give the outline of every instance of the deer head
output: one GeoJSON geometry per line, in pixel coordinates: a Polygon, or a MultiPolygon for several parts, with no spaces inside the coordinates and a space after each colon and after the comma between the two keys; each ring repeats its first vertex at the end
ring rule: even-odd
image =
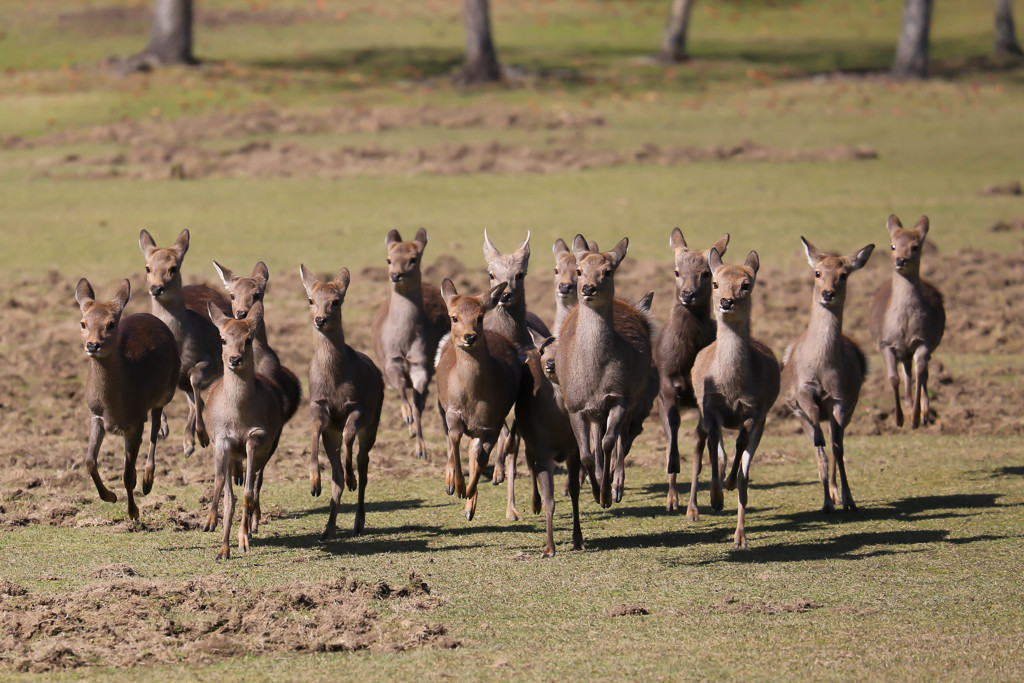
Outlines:
{"type": "Polygon", "coordinates": [[[225,267],[214,261],[212,262],[230,296],[232,311],[236,319],[245,319],[249,311],[256,301],[262,301],[269,281],[269,271],[264,262],[259,261],[254,267],[251,277],[240,277],[225,267]]]}
{"type": "Polygon", "coordinates": [[[173,246],[166,248],[158,248],[149,232],[143,229],[140,233],[139,240],[139,246],[146,259],[146,281],[151,297],[158,299],[168,294],[180,292],[181,284],[180,267],[184,257],[188,250],[190,241],[190,232],[186,229],[182,231],[173,246]]]}
{"type": "Polygon", "coordinates": [[[863,267],[867,262],[874,248],[874,244],[870,244],[858,251],[843,257],[837,257],[821,251],[802,237],[801,238],[809,263],[814,271],[815,278],[814,289],[814,301],[827,308],[835,308],[841,310],[845,301],[847,279],[850,273],[863,267]]]}
{"type": "Polygon", "coordinates": [[[589,250],[590,246],[582,235],[578,235],[574,238],[573,251],[577,261],[578,297],[583,303],[592,308],[602,308],[610,304],[614,296],[614,274],[628,251],[628,238],[623,238],[611,251],[602,253],[589,250]]]}
{"type": "Polygon", "coordinates": [[[531,235],[529,231],[526,238],[513,253],[505,255],[501,254],[490,240],[485,228],[483,249],[488,271],[491,287],[503,282],[508,284],[501,296],[498,305],[503,307],[518,304],[523,298],[525,278],[528,268],[530,252],[529,241],[531,235]]]}
{"type": "Polygon", "coordinates": [[[484,314],[498,305],[500,297],[508,284],[504,282],[499,283],[480,296],[470,296],[458,295],[453,282],[446,278],[442,283],[441,290],[451,321],[451,338],[458,348],[469,350],[473,348],[484,334],[483,321],[484,314]]]}
{"type": "Polygon", "coordinates": [[[82,314],[81,333],[83,343],[87,356],[94,358],[105,358],[116,352],[117,348],[118,325],[124,308],[130,298],[130,284],[127,279],[123,280],[114,298],[107,302],[96,302],[94,292],[89,282],[83,277],[78,283],[76,290],[76,298],[82,314]]]}
{"type": "Polygon", "coordinates": [[[308,299],[314,326],[318,330],[324,332],[340,328],[342,322],[341,315],[341,310],[351,279],[350,272],[346,267],[340,270],[333,281],[327,282],[320,282],[304,265],[300,265],[300,274],[308,299]]]}
{"type": "Polygon", "coordinates": [[[210,302],[208,308],[210,318],[219,330],[221,339],[223,364],[225,369],[238,373],[243,372],[251,372],[254,366],[253,361],[253,341],[258,325],[263,319],[264,310],[262,302],[256,302],[251,308],[246,318],[242,320],[236,320],[225,315],[218,306],[210,302]]]}
{"type": "Polygon", "coordinates": [[[417,231],[414,241],[404,242],[398,230],[391,230],[386,237],[387,259],[389,278],[394,288],[398,291],[412,291],[419,288],[421,283],[421,265],[422,255],[427,243],[427,234],[425,229],[421,228],[417,231]]]}
{"type": "Polygon", "coordinates": [[[755,251],[751,251],[742,266],[724,264],[717,249],[713,247],[709,252],[708,260],[712,275],[712,303],[717,316],[724,319],[749,319],[751,307],[751,295],[759,266],[759,257],[755,251]]]}
{"type": "Polygon", "coordinates": [[[920,260],[924,241],[929,229],[929,219],[923,214],[918,220],[913,229],[909,230],[904,229],[899,219],[894,215],[890,215],[887,222],[887,227],[891,240],[892,263],[896,271],[905,275],[918,275],[920,267],[920,260]]]}
{"type": "MultiPolygon", "coordinates": [[[[674,228],[669,241],[674,253],[675,268],[674,272],[677,301],[684,306],[704,306],[709,302],[711,290],[711,270],[708,264],[709,250],[705,251],[689,249],[680,229],[674,228]]],[[[712,246],[720,256],[724,255],[730,238],[728,232],[712,246]]]]}

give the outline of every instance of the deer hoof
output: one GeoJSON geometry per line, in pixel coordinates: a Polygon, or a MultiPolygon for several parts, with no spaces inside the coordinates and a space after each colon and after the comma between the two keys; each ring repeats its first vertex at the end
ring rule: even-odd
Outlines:
{"type": "Polygon", "coordinates": [[[447,495],[451,496],[454,494],[455,490],[455,486],[453,485],[447,485],[446,487],[446,491],[447,495]]]}
{"type": "Polygon", "coordinates": [[[514,508],[509,508],[506,513],[506,517],[507,521],[523,521],[522,515],[514,508]]]}
{"type": "Polygon", "coordinates": [[[200,526],[200,530],[204,532],[211,532],[215,530],[216,526],[216,519],[208,518],[206,522],[205,522],[200,526]]]}
{"type": "Polygon", "coordinates": [[[311,483],[310,491],[311,497],[319,497],[321,494],[321,485],[319,481],[315,483],[311,483]]]}
{"type": "Polygon", "coordinates": [[[902,428],[904,425],[904,417],[902,412],[897,412],[895,416],[895,423],[898,428],[902,428]]]}
{"type": "Polygon", "coordinates": [[[671,492],[668,496],[666,504],[666,510],[670,512],[679,510],[678,495],[673,495],[671,492]]]}
{"type": "Polygon", "coordinates": [[[699,514],[697,509],[688,507],[687,512],[687,521],[690,523],[696,523],[699,519],[699,514]]]}
{"type": "Polygon", "coordinates": [[[228,547],[224,545],[218,553],[216,557],[217,560],[227,560],[230,556],[230,552],[228,547]]]}
{"type": "Polygon", "coordinates": [[[129,505],[128,512],[129,518],[135,521],[139,520],[139,510],[136,505],[132,504],[133,505],[129,505]]]}
{"type": "Polygon", "coordinates": [[[855,502],[851,499],[850,499],[844,503],[843,512],[856,512],[857,508],[855,502]]]}
{"type": "Polygon", "coordinates": [[[552,547],[544,547],[542,554],[542,558],[553,558],[555,554],[555,549],[552,547]]]}
{"type": "Polygon", "coordinates": [[[354,524],[353,531],[353,535],[359,535],[363,532],[365,524],[364,517],[357,515],[354,524]]]}
{"type": "Polygon", "coordinates": [[[336,537],[337,532],[335,526],[329,525],[321,535],[319,538],[319,542],[324,542],[332,539],[336,537]]]}
{"type": "Polygon", "coordinates": [[[99,496],[104,502],[113,503],[117,501],[117,495],[107,489],[106,491],[100,492],[99,496]]]}
{"type": "Polygon", "coordinates": [[[475,510],[473,509],[466,509],[464,513],[467,521],[472,521],[475,514],[475,510]]]}
{"type": "Polygon", "coordinates": [[[184,457],[188,458],[192,455],[195,449],[194,443],[186,443],[183,447],[184,457]]]}

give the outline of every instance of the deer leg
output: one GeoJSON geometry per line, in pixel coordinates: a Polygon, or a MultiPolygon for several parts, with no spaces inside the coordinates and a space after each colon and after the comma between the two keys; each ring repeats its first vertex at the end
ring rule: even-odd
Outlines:
{"type": "Polygon", "coordinates": [[[143,430],[141,425],[132,428],[124,434],[124,462],[123,481],[127,498],[129,519],[138,520],[139,516],[139,511],[134,498],[134,491],[137,481],[136,467],[137,459],[143,436],[143,430]]]}
{"type": "Polygon", "coordinates": [[[905,411],[909,413],[913,416],[913,412],[915,408],[915,386],[913,370],[913,356],[912,356],[901,362],[906,383],[905,404],[905,411]]]}
{"type": "MultiPolygon", "coordinates": [[[[595,480],[594,474],[595,470],[594,457],[590,447],[589,434],[589,427],[585,418],[581,413],[569,413],[570,424],[576,440],[579,454],[579,457],[582,468],[590,473],[592,484],[595,480]]],[[[599,501],[599,490],[595,487],[594,491],[595,499],[599,501]]]]}
{"type": "Polygon", "coordinates": [[[264,478],[263,476],[264,470],[262,469],[255,473],[255,505],[251,516],[250,527],[250,534],[257,534],[261,518],[261,514],[260,495],[264,478]]]}
{"type": "MultiPolygon", "coordinates": [[[[740,430],[740,436],[736,442],[743,441],[744,447],[741,455],[738,451],[736,458],[741,461],[738,474],[738,497],[737,526],[734,538],[734,549],[745,549],[747,545],[745,534],[745,515],[748,498],[749,471],[753,456],[759,444],[765,425],[765,417],[761,416],[748,433],[745,428],[740,430]]],[[[735,463],[733,469],[735,474],[736,467],[735,463]]]]}
{"type": "Polygon", "coordinates": [[[464,511],[467,521],[472,521],[474,516],[478,497],[478,485],[483,468],[486,464],[491,444],[487,444],[489,448],[485,448],[482,439],[476,438],[471,440],[469,454],[470,481],[466,491],[466,500],[464,511]]]}
{"type": "Polygon", "coordinates": [[[917,346],[913,356],[914,380],[914,400],[912,418],[912,427],[915,428],[928,423],[928,413],[931,406],[927,395],[928,367],[930,352],[926,346],[917,346]]]}
{"type": "Polygon", "coordinates": [[[677,405],[675,388],[669,384],[663,384],[659,395],[660,415],[662,427],[666,441],[666,470],[668,477],[668,491],[666,505],[666,511],[675,511],[679,509],[676,476],[679,471],[678,431],[680,424],[680,417],[677,405]]]}
{"type": "Polygon", "coordinates": [[[900,397],[900,381],[895,354],[892,348],[882,346],[880,350],[886,370],[887,375],[894,394],[895,406],[895,420],[897,427],[903,427],[904,419],[900,397]]]}
{"type": "Polygon", "coordinates": [[[605,456],[605,477],[602,483],[602,507],[610,507],[612,503],[621,501],[624,485],[624,466],[625,448],[623,443],[624,439],[624,432],[627,427],[626,422],[627,411],[622,403],[616,403],[609,409],[605,433],[599,445],[605,456]]]}
{"type": "Polygon", "coordinates": [[[566,462],[568,470],[568,481],[569,491],[573,512],[573,550],[583,550],[584,546],[580,523],[579,510],[579,498],[581,485],[580,468],[580,462],[578,456],[570,453],[566,458],[566,462]]]}
{"type": "Polygon", "coordinates": [[[590,433],[591,448],[594,454],[596,481],[592,482],[596,502],[603,507],[610,506],[610,495],[611,471],[610,453],[606,453],[604,449],[604,440],[602,434],[606,426],[599,420],[588,418],[590,433]],[[608,489],[607,494],[605,490],[606,484],[608,489]],[[609,505],[604,505],[606,500],[609,505]]]}
{"type": "Polygon", "coordinates": [[[732,467],[729,475],[725,483],[725,488],[731,491],[735,489],[741,461],[741,454],[746,451],[749,435],[749,431],[745,428],[741,428],[737,437],[736,446],[736,454],[732,463],[732,467]]]}
{"type": "Polygon", "coordinates": [[[163,414],[162,407],[157,407],[150,411],[149,445],[147,455],[143,477],[142,494],[148,495],[152,489],[155,473],[155,456],[156,444],[159,437],[161,418],[163,414]]]}
{"type": "Polygon", "coordinates": [[[353,446],[357,435],[361,425],[362,414],[360,410],[356,409],[348,414],[343,433],[343,440],[345,451],[345,481],[347,488],[351,491],[355,491],[357,486],[357,479],[352,459],[353,453],[353,446]]]}
{"type": "Polygon", "coordinates": [[[195,412],[194,426],[195,434],[198,436],[200,444],[204,448],[208,446],[210,442],[203,416],[204,403],[201,396],[201,389],[209,379],[206,374],[209,364],[207,361],[201,361],[194,366],[190,372],[189,377],[193,395],[195,412]]]}
{"type": "Polygon", "coordinates": [[[239,551],[245,553],[249,552],[251,539],[251,519],[256,507],[256,484],[257,472],[255,464],[256,453],[263,443],[267,434],[262,430],[254,430],[249,433],[245,443],[246,455],[246,463],[242,520],[239,528],[238,537],[239,551]]]}
{"type": "Polygon", "coordinates": [[[321,476],[319,462],[319,449],[321,438],[330,423],[328,408],[325,401],[310,401],[310,408],[312,441],[310,451],[310,459],[308,468],[310,485],[310,493],[314,498],[321,495],[321,476]]]}
{"type": "MultiPolygon", "coordinates": [[[[515,493],[516,463],[519,444],[517,423],[513,421],[509,433],[508,445],[509,451],[506,470],[507,484],[507,498],[506,517],[507,521],[522,521],[523,517],[518,511],[515,505],[515,493]]],[[[499,454],[499,459],[506,456],[499,454]]]]}
{"type": "Polygon", "coordinates": [[[722,448],[721,439],[721,427],[717,415],[709,415],[709,409],[705,407],[704,429],[707,434],[707,441],[709,456],[713,465],[711,481],[709,490],[711,507],[715,511],[721,511],[724,506],[724,496],[721,484],[721,475],[725,473],[720,471],[719,464],[716,460],[716,456],[722,448]]]}
{"type": "Polygon", "coordinates": [[[542,557],[553,557],[555,553],[553,534],[554,501],[553,478],[553,459],[549,453],[543,465],[537,466],[537,476],[545,514],[546,530],[546,539],[542,557]]]}
{"type": "Polygon", "coordinates": [[[464,425],[461,419],[450,421],[448,425],[448,459],[446,471],[446,491],[449,496],[457,492],[460,498],[466,498],[466,485],[461,466],[460,449],[460,443],[464,430],[464,425]]]}
{"type": "Polygon", "coordinates": [[[820,481],[823,487],[824,500],[821,512],[825,514],[831,513],[834,509],[834,500],[829,483],[828,462],[826,453],[824,436],[820,426],[820,409],[812,391],[805,385],[800,388],[796,395],[796,415],[803,429],[811,439],[815,450],[815,455],[820,481]]]}
{"type": "Polygon", "coordinates": [[[542,501],[539,489],[537,465],[535,461],[536,455],[531,455],[531,450],[528,445],[524,449],[526,452],[526,464],[531,480],[531,509],[534,514],[539,514],[542,510],[542,501]]]}
{"type": "Polygon", "coordinates": [[[331,496],[328,521],[324,530],[319,539],[325,541],[334,538],[337,534],[337,516],[340,509],[340,502],[344,488],[344,473],[341,452],[343,437],[337,432],[329,429],[322,432],[322,439],[325,453],[328,458],[331,468],[331,496]]]}
{"type": "Polygon", "coordinates": [[[366,432],[361,432],[359,439],[359,448],[356,459],[358,471],[357,507],[355,515],[353,530],[354,535],[360,535],[365,527],[365,494],[368,476],[369,452],[375,441],[375,433],[371,428],[371,432],[365,436],[366,432]]]}
{"type": "Polygon", "coordinates": [[[182,390],[186,396],[188,403],[188,415],[186,421],[185,431],[183,437],[183,451],[186,458],[190,457],[195,449],[196,410],[195,401],[193,390],[191,388],[182,390]]]}
{"type": "Polygon", "coordinates": [[[413,367],[411,371],[411,377],[413,388],[413,408],[412,413],[413,423],[412,427],[416,437],[416,457],[429,460],[422,429],[422,416],[426,403],[429,379],[428,371],[424,368],[413,367]]]}
{"type": "Polygon", "coordinates": [[[225,487],[225,480],[226,473],[230,474],[231,463],[229,454],[225,452],[223,445],[219,441],[215,443],[215,481],[211,496],[210,506],[206,520],[200,528],[205,532],[211,532],[215,530],[217,523],[217,509],[223,491],[225,487]]]}
{"type": "Polygon", "coordinates": [[[158,437],[161,440],[166,439],[169,435],[169,428],[167,420],[166,413],[161,410],[160,417],[160,424],[159,428],[158,437]]]}
{"type": "Polygon", "coordinates": [[[222,512],[224,520],[224,529],[222,546],[217,556],[218,560],[230,558],[229,543],[235,505],[235,500],[232,487],[231,468],[232,457],[225,451],[226,445],[219,440],[216,448],[218,451],[217,460],[221,467],[216,480],[222,483],[222,491],[223,505],[222,512]]]}
{"type": "Polygon", "coordinates": [[[93,416],[90,425],[90,433],[86,459],[86,466],[93,480],[100,498],[106,502],[116,502],[116,495],[105,487],[98,471],[97,458],[105,433],[103,419],[98,416],[93,416]]]}
{"type": "MultiPolygon", "coordinates": [[[[703,451],[708,436],[699,421],[694,432],[694,448],[692,458],[692,475],[690,495],[687,507],[687,520],[692,523],[698,521],[699,517],[697,505],[697,493],[699,478],[702,468],[703,451]]],[[[709,448],[709,463],[712,469],[717,469],[716,455],[709,448]]]]}
{"type": "Polygon", "coordinates": [[[492,477],[492,485],[498,485],[504,482],[506,477],[505,470],[505,454],[510,436],[510,430],[503,422],[497,441],[495,451],[496,456],[494,462],[494,467],[492,477]]]}
{"type": "Polygon", "coordinates": [[[834,405],[830,423],[831,431],[833,460],[839,471],[841,486],[841,498],[835,502],[842,503],[844,512],[857,510],[848,482],[844,459],[844,440],[845,424],[847,420],[844,409],[841,405],[834,405]]]}

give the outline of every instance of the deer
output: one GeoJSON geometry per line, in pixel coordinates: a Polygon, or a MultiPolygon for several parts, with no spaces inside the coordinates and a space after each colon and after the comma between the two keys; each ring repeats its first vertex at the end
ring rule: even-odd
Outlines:
{"type": "Polygon", "coordinates": [[[843,437],[857,404],[861,387],[868,368],[866,356],[856,342],[843,333],[843,315],[848,277],[866,264],[874,248],[874,243],[844,257],[837,257],[821,251],[801,236],[806,256],[815,275],[810,316],[807,328],[785,352],[781,376],[781,393],[787,407],[798,419],[814,446],[819,476],[824,492],[823,513],[831,513],[836,503],[842,503],[844,512],[857,510],[845,471],[843,437]],[[820,425],[821,419],[827,419],[830,426],[832,458],[830,481],[825,439],[820,425]],[[841,495],[836,483],[837,468],[842,482],[841,495]]]}
{"type": "MultiPolygon", "coordinates": [[[[485,228],[483,249],[490,285],[494,286],[500,282],[506,282],[507,286],[500,296],[498,304],[485,317],[484,328],[501,334],[524,351],[533,348],[541,341],[551,336],[551,332],[539,317],[527,310],[525,298],[525,279],[529,265],[531,233],[511,254],[502,254],[491,241],[485,228]]],[[[495,449],[496,456],[491,484],[497,485],[505,481],[506,463],[508,474],[508,503],[509,521],[521,521],[522,517],[515,508],[514,482],[519,443],[514,420],[511,428],[503,428],[495,449]]]]}
{"type": "Polygon", "coordinates": [[[382,373],[369,357],[346,344],[342,320],[342,308],[351,280],[350,270],[342,268],[332,282],[321,282],[300,263],[300,275],[307,295],[313,322],[314,351],[309,370],[310,410],[312,441],[309,469],[311,496],[320,496],[321,482],[319,463],[319,446],[322,441],[332,469],[332,489],[329,518],[320,540],[328,540],[336,535],[336,521],[344,485],[353,491],[357,489],[357,476],[353,464],[353,447],[357,439],[358,496],[353,531],[356,536],[363,531],[365,522],[365,495],[370,451],[375,444],[384,396],[384,381],[382,373]],[[341,458],[341,447],[345,449],[344,467],[341,458]]]}
{"type": "Polygon", "coordinates": [[[401,396],[403,421],[408,425],[410,437],[416,438],[415,454],[418,459],[428,457],[421,422],[430,380],[434,371],[433,363],[440,340],[451,328],[440,292],[436,287],[422,281],[421,270],[423,252],[427,243],[427,232],[421,227],[412,242],[404,242],[398,230],[392,230],[386,235],[387,260],[391,292],[390,297],[378,307],[372,325],[373,347],[388,385],[397,390],[401,396]],[[410,405],[407,392],[411,387],[413,399],[410,405]]]}
{"type": "MultiPolygon", "coordinates": [[[[773,350],[750,335],[752,296],[760,261],[756,251],[751,251],[742,266],[724,264],[718,251],[713,246],[707,257],[712,275],[712,306],[717,322],[716,339],[697,354],[691,373],[691,380],[707,441],[709,455],[717,453],[722,446],[722,428],[738,430],[735,456],[725,485],[730,491],[738,487],[737,525],[734,536],[734,548],[746,549],[745,516],[750,464],[761,439],[768,414],[778,395],[780,387],[780,369],[773,350]]],[[[719,473],[712,456],[710,497],[712,508],[717,511],[722,509],[724,502],[719,473]]]]}
{"type": "Polygon", "coordinates": [[[584,549],[579,517],[580,471],[579,448],[565,407],[561,388],[557,382],[555,337],[549,337],[543,341],[538,349],[527,351],[527,367],[515,406],[515,416],[525,448],[525,454],[533,485],[532,510],[538,515],[543,507],[546,519],[546,540],[543,551],[543,557],[553,557],[555,553],[553,530],[554,500],[553,481],[554,462],[565,462],[568,472],[568,492],[573,506],[573,550],[584,549]]]}
{"type": "Polygon", "coordinates": [[[614,274],[627,253],[629,238],[623,238],[611,251],[603,253],[591,252],[584,237],[578,234],[572,244],[577,263],[579,305],[570,310],[562,322],[556,356],[556,372],[562,387],[564,401],[579,448],[580,459],[590,478],[595,499],[604,509],[621,500],[624,487],[624,460],[638,423],[642,424],[642,402],[651,375],[652,359],[650,321],[632,305],[615,298],[614,274]]]}
{"type": "Polygon", "coordinates": [[[81,336],[86,354],[90,361],[86,387],[86,402],[91,413],[86,465],[101,500],[112,503],[117,501],[117,496],[105,487],[97,468],[97,457],[106,431],[123,437],[125,455],[123,481],[126,492],[129,519],[139,519],[139,510],[135,502],[136,464],[147,416],[150,420],[149,447],[143,476],[142,495],[150,493],[154,482],[156,445],[160,431],[162,411],[172,399],[177,386],[180,361],[175,340],[167,326],[150,313],[140,313],[121,317],[130,296],[130,282],[126,279],[122,281],[113,299],[97,303],[92,285],[83,277],[77,284],[75,297],[81,312],[81,336]]]}
{"type": "MultiPolygon", "coordinates": [[[[654,342],[653,355],[660,377],[659,393],[660,419],[666,442],[666,469],[668,478],[667,511],[679,510],[676,480],[680,465],[678,434],[680,423],[680,408],[697,408],[696,400],[690,378],[690,374],[696,355],[716,338],[716,320],[711,311],[711,272],[707,259],[710,252],[689,248],[681,230],[677,227],[671,232],[669,242],[674,255],[675,298],[671,306],[667,323],[661,328],[654,342]]],[[[698,420],[694,431],[691,494],[687,509],[687,519],[692,522],[698,519],[696,492],[707,436],[698,420]]],[[[725,253],[730,238],[728,232],[712,246],[721,256],[725,253]]],[[[713,467],[715,463],[715,454],[709,454],[713,467]]]]}
{"type": "Polygon", "coordinates": [[[237,539],[239,552],[246,553],[250,550],[251,534],[257,531],[260,519],[259,497],[263,481],[263,471],[277,447],[283,425],[284,398],[280,389],[271,379],[257,373],[253,347],[257,331],[264,314],[263,301],[258,301],[250,308],[246,318],[239,320],[227,315],[211,302],[208,306],[208,315],[220,334],[224,374],[211,387],[206,404],[208,419],[209,438],[214,447],[215,479],[213,500],[202,531],[212,531],[216,528],[218,499],[223,497],[224,532],[222,545],[217,555],[218,561],[230,558],[230,534],[235,505],[232,477],[237,462],[244,462],[244,506],[237,539]]]}
{"type": "MultiPolygon", "coordinates": [[[[439,406],[447,438],[446,492],[466,499],[465,514],[467,520],[472,521],[476,510],[479,478],[509,413],[520,392],[523,359],[518,348],[505,337],[484,327],[484,315],[497,305],[507,283],[499,283],[479,296],[459,295],[450,278],[442,282],[441,292],[451,321],[451,332],[439,347],[437,359],[439,406]],[[472,439],[469,456],[470,482],[467,487],[461,464],[460,443],[464,434],[472,439]]],[[[507,516],[513,512],[507,508],[507,516]]]]}
{"type": "Polygon", "coordinates": [[[172,247],[158,248],[148,230],[141,230],[139,237],[139,246],[146,260],[146,280],[152,302],[151,312],[166,325],[175,337],[181,362],[178,383],[188,400],[188,415],[183,441],[183,451],[187,458],[194,452],[196,433],[207,434],[203,424],[201,391],[211,385],[223,372],[219,335],[208,315],[208,307],[211,303],[224,313],[230,313],[230,305],[220,293],[205,285],[182,286],[181,265],[190,245],[190,234],[187,229],[182,231],[172,247]]]}
{"type": "Polygon", "coordinates": [[[895,401],[895,420],[897,427],[903,427],[904,415],[900,400],[900,379],[896,364],[902,365],[906,377],[908,406],[912,413],[912,427],[917,428],[922,424],[927,424],[930,418],[930,402],[927,390],[928,365],[931,355],[941,342],[945,325],[945,314],[942,294],[934,285],[920,277],[920,263],[924,241],[929,229],[929,219],[922,214],[912,230],[905,230],[897,216],[889,215],[887,229],[890,235],[893,270],[892,279],[881,286],[872,300],[869,313],[869,329],[881,353],[895,401]]]}
{"type": "MultiPolygon", "coordinates": [[[[578,305],[577,290],[577,266],[575,256],[563,239],[558,238],[553,245],[553,253],[555,260],[554,276],[556,307],[554,335],[557,337],[561,322],[570,309],[578,305]]],[[[596,242],[590,241],[587,248],[593,252],[599,252],[599,248],[596,242]]]]}

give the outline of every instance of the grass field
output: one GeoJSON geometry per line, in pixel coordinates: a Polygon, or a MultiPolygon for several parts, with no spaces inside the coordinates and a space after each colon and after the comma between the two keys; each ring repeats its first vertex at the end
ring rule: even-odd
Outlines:
{"type": "MultiPolygon", "coordinates": [[[[459,64],[462,35],[457,3],[203,0],[195,44],[204,65],[118,79],[99,61],[141,49],[146,38],[148,1],[29,0],[0,6],[0,441],[5,468],[0,478],[0,678],[40,671],[62,676],[298,679],[375,678],[663,678],[1020,679],[1024,615],[1016,598],[1024,565],[1020,547],[1024,476],[1019,445],[1024,357],[1021,196],[979,192],[1021,178],[1019,150],[1024,148],[1024,67],[990,60],[991,2],[937,2],[933,30],[934,80],[894,84],[879,73],[890,61],[902,4],[894,0],[816,3],[701,0],[694,8],[690,62],[668,68],[651,63],[668,3],[661,0],[494,2],[499,53],[522,77],[508,86],[459,91],[446,78],[459,64]],[[518,489],[522,524],[504,521],[504,488],[484,487],[475,522],[465,523],[459,502],[444,496],[437,415],[427,416],[431,463],[414,462],[390,392],[371,469],[367,534],[318,543],[327,507],[306,493],[306,418],[289,423],[263,492],[265,518],[250,555],[216,563],[217,539],[193,529],[211,475],[208,451],[184,462],[178,450],[182,398],[175,399],[170,439],[158,446],[158,478],[137,525],[126,522],[124,503],[100,504],[81,464],[85,443],[84,373],[71,287],[86,275],[104,297],[123,276],[140,285],[137,231],[145,226],[162,246],[189,227],[188,278],[213,281],[212,258],[240,272],[261,258],[271,269],[270,329],[286,364],[305,376],[309,324],[295,270],[300,261],[324,274],[348,265],[355,277],[344,315],[351,343],[368,351],[367,323],[384,290],[380,275],[386,230],[428,228],[427,262],[437,273],[483,284],[480,244],[484,226],[503,250],[533,230],[532,306],[550,318],[550,243],[580,232],[604,245],[630,236],[628,296],[656,288],[655,316],[665,319],[672,226],[701,248],[730,231],[730,262],[757,248],[766,274],[754,328],[780,352],[804,325],[809,276],[797,237],[846,253],[873,241],[879,248],[871,267],[853,279],[848,330],[881,366],[862,323],[865,299],[887,274],[885,218],[931,216],[929,274],[946,294],[952,320],[932,377],[939,423],[917,433],[892,429],[883,372],[872,371],[846,447],[857,513],[823,518],[811,450],[791,420],[775,414],[753,467],[747,551],[732,551],[735,494],[718,515],[703,506],[697,525],[664,510],[663,438],[653,417],[630,457],[624,502],[606,511],[583,499],[584,553],[571,552],[568,502],[557,500],[554,560],[540,560],[543,520],[529,511],[528,485],[518,489]],[[682,151],[736,146],[768,155],[695,160],[682,151]],[[316,622],[333,618],[344,644],[314,634],[316,622]],[[231,610],[225,604],[279,595],[285,602],[231,610]],[[871,160],[829,156],[857,147],[873,151],[871,160]],[[108,623],[97,626],[86,615],[109,610],[108,623]],[[218,616],[196,632],[188,619],[218,616]]],[[[108,436],[100,470],[116,493],[120,448],[108,436]]],[[[340,527],[350,524],[353,500],[345,493],[340,527]]]]}

